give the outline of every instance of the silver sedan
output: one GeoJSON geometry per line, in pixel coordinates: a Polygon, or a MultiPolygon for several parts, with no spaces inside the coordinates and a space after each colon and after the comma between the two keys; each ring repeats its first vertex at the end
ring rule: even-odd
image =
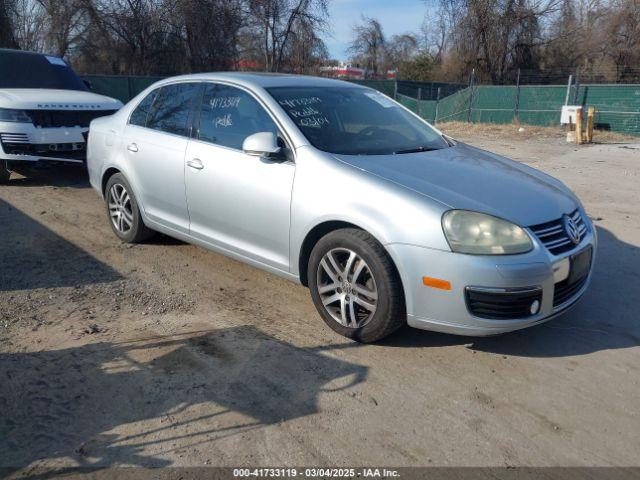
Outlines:
{"type": "Polygon", "coordinates": [[[411,112],[375,90],[341,81],[298,76],[222,73],[175,77],[153,84],[114,115],[92,121],[88,145],[88,167],[92,186],[103,196],[110,225],[122,242],[142,242],[156,231],[211,249],[308,286],[316,308],[329,327],[343,335],[365,343],[381,339],[406,323],[417,328],[467,335],[491,335],[539,324],[566,310],[582,296],[590,281],[596,246],[595,230],[577,197],[560,181],[524,165],[450,139],[411,112]]]}

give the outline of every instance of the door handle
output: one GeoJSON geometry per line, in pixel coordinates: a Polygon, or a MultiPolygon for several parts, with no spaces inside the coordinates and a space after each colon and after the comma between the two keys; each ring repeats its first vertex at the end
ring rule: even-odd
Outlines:
{"type": "Polygon", "coordinates": [[[197,158],[193,158],[195,159],[189,160],[186,162],[188,166],[195,169],[200,170],[204,168],[204,166],[201,160],[197,158]]]}
{"type": "Polygon", "coordinates": [[[132,143],[128,145],[127,148],[130,152],[138,152],[138,148],[136,143],[132,143]]]}

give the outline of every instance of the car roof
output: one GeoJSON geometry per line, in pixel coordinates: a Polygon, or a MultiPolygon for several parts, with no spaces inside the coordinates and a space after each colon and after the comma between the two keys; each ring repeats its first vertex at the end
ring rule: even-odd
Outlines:
{"type": "Polygon", "coordinates": [[[2,53],[17,54],[28,55],[43,56],[45,55],[50,56],[54,56],[58,57],[55,55],[50,55],[46,53],[42,53],[24,50],[12,49],[0,48],[0,54],[2,53]]]}
{"type": "Polygon", "coordinates": [[[358,85],[353,83],[340,80],[312,76],[274,73],[246,72],[212,72],[177,76],[165,79],[162,83],[170,83],[174,81],[179,81],[194,80],[225,81],[242,85],[248,87],[260,87],[264,88],[283,87],[336,87],[340,86],[347,87],[358,87],[358,85]]]}

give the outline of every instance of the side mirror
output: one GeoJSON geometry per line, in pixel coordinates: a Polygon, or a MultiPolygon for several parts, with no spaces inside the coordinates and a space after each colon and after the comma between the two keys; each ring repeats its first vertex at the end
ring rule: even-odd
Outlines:
{"type": "Polygon", "coordinates": [[[282,149],[278,144],[277,136],[271,132],[259,132],[249,136],[244,140],[242,148],[244,153],[249,155],[268,158],[276,160],[284,160],[282,149]]]}

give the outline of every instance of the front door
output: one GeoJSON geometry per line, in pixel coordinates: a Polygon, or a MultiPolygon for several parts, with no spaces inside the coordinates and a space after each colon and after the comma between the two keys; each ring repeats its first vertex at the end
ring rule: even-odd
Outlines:
{"type": "Polygon", "coordinates": [[[199,112],[199,122],[188,145],[185,160],[185,178],[191,235],[214,245],[284,271],[289,271],[289,235],[291,194],[295,170],[294,161],[276,162],[242,153],[242,143],[246,137],[255,133],[268,131],[278,134],[278,128],[263,106],[247,91],[232,86],[209,83],[205,88],[199,112]]]}

